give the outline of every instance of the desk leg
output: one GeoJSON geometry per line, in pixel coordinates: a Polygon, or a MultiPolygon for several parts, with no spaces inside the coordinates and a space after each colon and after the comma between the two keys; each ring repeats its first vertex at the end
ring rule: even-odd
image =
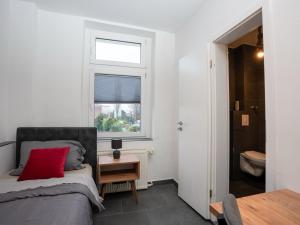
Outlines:
{"type": "Polygon", "coordinates": [[[135,181],[133,180],[134,181],[130,181],[131,185],[131,189],[133,194],[137,204],[138,202],[138,197],[136,187],[135,181]]]}
{"type": "Polygon", "coordinates": [[[101,187],[101,196],[104,200],[105,194],[105,184],[102,184],[101,187]]]}

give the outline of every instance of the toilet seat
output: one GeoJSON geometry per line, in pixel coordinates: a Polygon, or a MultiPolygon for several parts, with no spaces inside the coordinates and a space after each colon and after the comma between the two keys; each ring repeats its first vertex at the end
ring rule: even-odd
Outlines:
{"type": "Polygon", "coordinates": [[[257,177],[260,177],[263,173],[265,169],[265,163],[266,159],[265,158],[265,154],[263,153],[251,150],[250,151],[246,151],[242,153],[240,153],[240,167],[242,171],[257,177]]]}
{"type": "Polygon", "coordinates": [[[241,153],[244,157],[249,159],[250,160],[256,161],[259,162],[265,162],[266,158],[265,160],[265,154],[263,153],[251,150],[252,151],[246,151],[243,153],[241,153]]]}

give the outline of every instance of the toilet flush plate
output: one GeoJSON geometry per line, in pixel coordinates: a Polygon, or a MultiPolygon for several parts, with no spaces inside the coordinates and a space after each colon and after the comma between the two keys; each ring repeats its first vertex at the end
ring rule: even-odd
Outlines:
{"type": "Polygon", "coordinates": [[[242,119],[241,123],[242,121],[242,126],[249,126],[249,115],[247,114],[242,114],[242,119]]]}

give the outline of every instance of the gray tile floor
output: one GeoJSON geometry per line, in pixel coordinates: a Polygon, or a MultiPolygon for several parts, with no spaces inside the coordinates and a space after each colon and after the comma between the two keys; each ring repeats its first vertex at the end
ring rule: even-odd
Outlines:
{"type": "Polygon", "coordinates": [[[130,192],[111,194],[106,196],[104,203],[106,210],[94,216],[94,224],[97,225],[210,225],[210,222],[206,221],[183,201],[177,196],[177,187],[172,183],[167,184],[161,184],[155,185],[147,190],[137,192],[139,195],[139,203],[136,204],[130,192]]]}

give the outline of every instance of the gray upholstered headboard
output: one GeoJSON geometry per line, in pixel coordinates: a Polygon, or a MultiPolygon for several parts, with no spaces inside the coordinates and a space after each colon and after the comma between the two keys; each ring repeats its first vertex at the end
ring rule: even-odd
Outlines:
{"type": "Polygon", "coordinates": [[[88,127],[21,127],[17,129],[16,142],[16,166],[19,167],[20,157],[20,149],[22,141],[38,141],[61,140],[74,140],[79,141],[82,145],[87,151],[84,159],[84,163],[88,163],[92,166],[93,170],[93,176],[96,181],[97,154],[97,132],[96,128],[88,127]]]}

